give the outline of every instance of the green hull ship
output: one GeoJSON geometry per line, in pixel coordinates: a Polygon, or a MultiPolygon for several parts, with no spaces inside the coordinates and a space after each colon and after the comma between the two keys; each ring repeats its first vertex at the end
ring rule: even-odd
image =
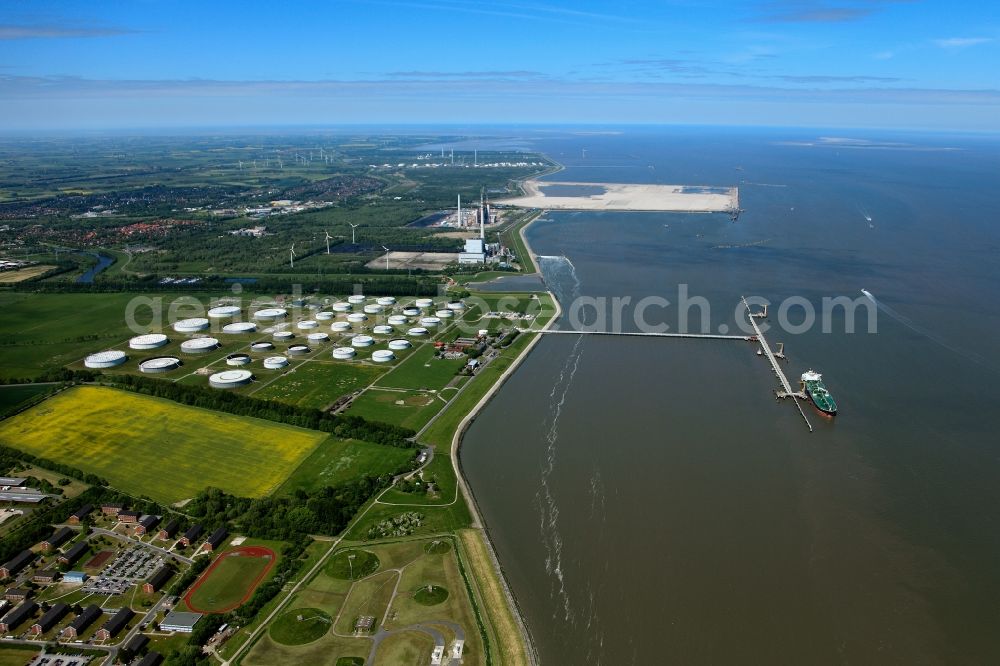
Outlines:
{"type": "Polygon", "coordinates": [[[810,369],[801,375],[801,381],[804,392],[808,394],[816,409],[826,415],[833,416],[837,413],[837,405],[834,399],[825,386],[822,380],[822,375],[810,369]]]}

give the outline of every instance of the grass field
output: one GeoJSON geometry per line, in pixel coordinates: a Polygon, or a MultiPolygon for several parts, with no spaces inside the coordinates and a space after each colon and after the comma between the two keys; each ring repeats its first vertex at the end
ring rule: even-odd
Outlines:
{"type": "Polygon", "coordinates": [[[300,645],[312,642],[320,638],[329,630],[332,623],[332,619],[329,614],[319,609],[313,608],[298,608],[280,615],[269,627],[269,635],[275,641],[283,645],[300,645]]]}
{"type": "Polygon", "coordinates": [[[80,359],[87,354],[122,341],[131,335],[124,322],[125,307],[136,294],[56,294],[0,293],[0,310],[5,312],[0,337],[0,378],[33,377],[48,369],[57,368],[80,359]]]}
{"type": "Polygon", "coordinates": [[[192,611],[206,613],[221,613],[234,609],[247,600],[275,563],[276,556],[274,552],[267,548],[252,546],[235,548],[221,554],[198,579],[184,598],[185,603],[192,611]]]}
{"type": "Polygon", "coordinates": [[[47,271],[56,267],[52,265],[37,265],[14,271],[7,271],[0,273],[0,284],[10,284],[19,282],[33,278],[43,274],[47,271]]]}
{"type": "Polygon", "coordinates": [[[417,430],[429,421],[445,404],[435,393],[416,391],[392,391],[371,389],[355,399],[347,413],[353,416],[359,416],[369,420],[390,423],[417,430]]]}
{"type": "MultiPolygon", "coordinates": [[[[318,360],[303,364],[273,383],[254,393],[254,397],[261,399],[272,399],[305,407],[323,408],[345,395],[371,385],[387,368],[355,363],[350,364],[323,360],[318,360]]],[[[326,352],[321,355],[325,360],[330,354],[326,352]]]]}
{"type": "Polygon", "coordinates": [[[439,390],[445,387],[455,376],[456,372],[466,364],[465,359],[447,359],[435,358],[436,349],[431,344],[425,344],[412,353],[407,359],[377,381],[376,385],[384,387],[411,389],[439,390]]]}
{"type": "Polygon", "coordinates": [[[356,440],[341,440],[331,437],[319,444],[279,488],[278,494],[289,494],[300,488],[310,492],[326,486],[336,486],[367,474],[378,476],[398,473],[402,470],[409,469],[408,464],[415,454],[414,450],[382,445],[356,440]]]}
{"type": "Polygon", "coordinates": [[[72,388],[30,409],[0,423],[0,443],[100,475],[122,490],[170,503],[194,496],[206,486],[215,486],[233,494],[256,498],[270,493],[285,480],[327,435],[322,433],[251,418],[229,415],[109,388],[88,386],[72,388]]]}

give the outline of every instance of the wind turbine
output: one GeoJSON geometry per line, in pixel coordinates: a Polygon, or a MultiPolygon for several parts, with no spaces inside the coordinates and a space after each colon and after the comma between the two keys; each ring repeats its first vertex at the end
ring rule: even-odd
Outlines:
{"type": "Polygon", "coordinates": [[[325,235],[327,254],[330,254],[330,241],[331,237],[328,231],[325,231],[325,235]]]}
{"type": "Polygon", "coordinates": [[[352,244],[356,244],[355,235],[355,229],[361,224],[357,224],[349,223],[349,227],[350,225],[352,229],[352,244]]]}
{"type": "Polygon", "coordinates": [[[295,243],[293,241],[293,243],[290,249],[290,256],[289,254],[290,262],[290,267],[294,269],[294,258],[296,255],[294,248],[295,243]]]}
{"type": "Polygon", "coordinates": [[[385,258],[386,260],[386,270],[389,271],[390,249],[383,245],[382,247],[386,252],[385,258]]]}

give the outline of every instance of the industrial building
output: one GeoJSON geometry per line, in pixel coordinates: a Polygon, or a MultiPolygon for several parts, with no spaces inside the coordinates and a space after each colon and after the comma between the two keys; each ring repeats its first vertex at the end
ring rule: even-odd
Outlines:
{"type": "Polygon", "coordinates": [[[63,576],[63,582],[68,583],[81,584],[85,582],[88,577],[86,573],[79,571],[67,571],[63,576]]]}
{"type": "Polygon", "coordinates": [[[24,550],[16,556],[0,567],[0,578],[7,578],[15,575],[35,560],[35,554],[30,550],[24,550]]]}
{"type": "Polygon", "coordinates": [[[40,635],[48,631],[64,618],[68,614],[70,607],[65,603],[60,602],[51,606],[47,612],[31,627],[30,632],[34,635],[40,635]]]}
{"type": "Polygon", "coordinates": [[[154,515],[144,515],[139,519],[138,523],[134,529],[134,534],[138,536],[147,534],[149,530],[155,527],[160,521],[160,516],[154,515]]]}
{"type": "Polygon", "coordinates": [[[65,543],[73,537],[75,533],[71,528],[63,527],[57,530],[49,537],[40,543],[40,549],[46,552],[59,547],[65,543]]]}
{"type": "Polygon", "coordinates": [[[188,529],[181,537],[179,541],[184,546],[188,546],[200,536],[203,531],[201,524],[195,524],[188,529]]]}
{"type": "Polygon", "coordinates": [[[201,613],[182,612],[172,611],[165,616],[163,620],[159,625],[160,629],[164,631],[174,631],[182,633],[191,633],[194,627],[202,617],[201,613]]]}
{"type": "Polygon", "coordinates": [[[95,637],[99,640],[107,640],[114,637],[126,627],[135,614],[130,607],[123,607],[117,613],[104,623],[101,628],[96,632],[95,637]]]}
{"type": "Polygon", "coordinates": [[[172,518],[161,528],[158,534],[158,538],[161,540],[165,540],[173,538],[179,528],[179,520],[175,518],[172,518]]]}
{"type": "Polygon", "coordinates": [[[219,527],[209,536],[204,545],[203,549],[208,552],[212,552],[221,545],[228,535],[228,530],[224,527],[219,527]]]}
{"type": "Polygon", "coordinates": [[[6,614],[0,621],[0,633],[8,633],[22,623],[34,615],[39,608],[36,602],[28,599],[6,614]]]}
{"type": "Polygon", "coordinates": [[[64,636],[68,638],[76,638],[104,614],[100,606],[92,604],[79,613],[74,619],[63,631],[64,636]]]}
{"type": "Polygon", "coordinates": [[[94,508],[92,504],[85,504],[69,516],[66,523],[75,525],[80,523],[92,512],[94,508]]]}
{"type": "Polygon", "coordinates": [[[143,585],[143,591],[147,594],[151,594],[161,589],[166,582],[173,576],[174,570],[168,565],[163,565],[153,573],[143,585]]]}
{"type": "Polygon", "coordinates": [[[61,564],[68,566],[72,565],[84,555],[88,550],[89,546],[87,540],[82,540],[76,543],[65,552],[57,557],[57,561],[61,564]]]}

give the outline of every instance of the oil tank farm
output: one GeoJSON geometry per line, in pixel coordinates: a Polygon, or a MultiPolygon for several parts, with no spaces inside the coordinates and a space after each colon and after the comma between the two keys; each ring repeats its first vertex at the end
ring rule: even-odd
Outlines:
{"type": "Polygon", "coordinates": [[[182,352],[190,354],[197,354],[206,353],[215,350],[221,346],[218,340],[212,337],[203,337],[199,338],[195,338],[182,342],[180,347],[182,352]]]}
{"type": "Polygon", "coordinates": [[[272,356],[264,359],[263,364],[264,368],[274,370],[283,368],[288,366],[289,362],[287,358],[283,356],[272,356]]]}
{"type": "Polygon", "coordinates": [[[231,305],[224,305],[210,308],[207,313],[208,318],[213,319],[226,319],[236,317],[241,313],[241,309],[239,306],[231,305]]]}
{"type": "Polygon", "coordinates": [[[365,335],[355,335],[351,340],[351,346],[356,348],[367,347],[374,345],[374,340],[371,336],[365,335]]]}
{"type": "Polygon", "coordinates": [[[252,322],[234,322],[223,326],[222,332],[228,334],[242,334],[254,332],[257,330],[257,325],[252,322]]]}
{"type": "Polygon", "coordinates": [[[399,351],[411,348],[412,344],[408,340],[402,339],[393,339],[388,342],[388,349],[393,350],[399,351]]]}
{"type": "Polygon", "coordinates": [[[333,350],[332,355],[334,359],[341,360],[348,360],[352,358],[356,355],[356,350],[351,347],[338,347],[333,350]]]}
{"type": "Polygon", "coordinates": [[[395,356],[392,351],[388,350],[377,350],[372,353],[372,361],[382,363],[391,361],[395,359],[395,356]]]}
{"type": "Polygon", "coordinates": [[[248,365],[252,359],[248,354],[242,353],[235,353],[227,356],[226,361],[227,365],[232,366],[241,366],[248,365]]]}
{"type": "Polygon", "coordinates": [[[251,372],[247,370],[228,370],[210,375],[209,383],[213,388],[226,389],[230,389],[250,384],[253,380],[253,376],[251,372]]]}
{"type": "Polygon", "coordinates": [[[125,352],[114,350],[100,352],[87,356],[84,361],[85,367],[95,369],[109,368],[119,366],[123,364],[129,359],[125,352]]]}
{"type": "Polygon", "coordinates": [[[150,374],[154,374],[167,372],[181,368],[182,362],[179,358],[170,356],[161,356],[143,360],[139,365],[140,372],[150,374]]]}
{"type": "Polygon", "coordinates": [[[287,314],[287,310],[283,308],[278,308],[267,308],[256,311],[253,315],[253,318],[259,321],[277,321],[285,318],[287,314]]]}
{"type": "Polygon", "coordinates": [[[176,322],[173,326],[174,330],[180,333],[193,333],[205,330],[209,327],[209,320],[206,318],[189,318],[176,322]]]}
{"type": "Polygon", "coordinates": [[[275,348],[274,344],[270,342],[266,341],[262,341],[251,344],[251,351],[258,352],[262,352],[274,350],[275,348]]]}
{"type": "Polygon", "coordinates": [[[129,342],[129,348],[137,350],[150,350],[165,346],[169,341],[166,335],[160,334],[147,334],[133,337],[129,342]]]}

